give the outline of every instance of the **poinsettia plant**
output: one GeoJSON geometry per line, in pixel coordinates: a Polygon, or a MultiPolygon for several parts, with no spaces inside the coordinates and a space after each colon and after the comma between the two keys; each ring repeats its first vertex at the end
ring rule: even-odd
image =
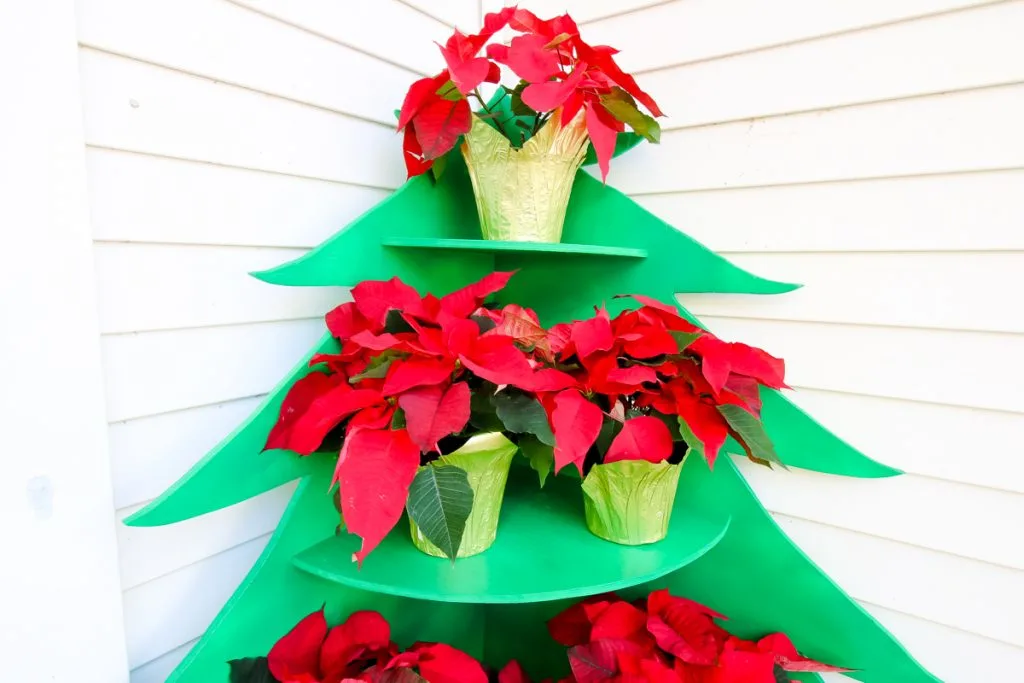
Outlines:
{"type": "Polygon", "coordinates": [[[499,83],[504,65],[519,79],[515,86],[499,88],[499,97],[511,97],[510,110],[518,120],[517,126],[498,125],[509,122],[491,121],[517,147],[548,122],[565,127],[580,117],[594,150],[604,180],[607,176],[618,134],[628,126],[638,135],[656,144],[660,139],[660,127],[655,118],[663,115],[653,98],[641,89],[634,78],[615,63],[615,48],[590,45],[581,38],[578,26],[568,14],[543,21],[529,11],[512,6],[486,15],[480,33],[466,35],[457,30],[440,49],[448,68],[434,76],[416,81],[409,89],[399,114],[398,129],[404,131],[404,156],[409,176],[420,175],[456,146],[459,137],[470,131],[474,114],[469,99],[476,99],[482,117],[494,119],[496,101],[487,102],[479,90],[483,83],[499,83]],[[506,44],[489,41],[507,27],[517,34],[506,44]]]}
{"type": "Polygon", "coordinates": [[[352,300],[326,314],[326,326],[340,344],[336,352],[315,355],[310,361],[312,371],[293,385],[284,398],[278,420],[266,440],[265,449],[286,449],[304,456],[331,449],[339,454],[332,484],[339,484],[340,510],[346,529],[363,540],[355,559],[361,562],[398,522],[406,506],[415,524],[426,518],[444,518],[443,538],[429,539],[454,559],[474,493],[463,470],[448,465],[444,497],[435,482],[416,482],[438,476],[441,468],[423,466],[478,432],[532,433],[549,444],[554,442],[536,393],[556,391],[574,384],[575,380],[563,371],[541,365],[524,347],[523,339],[509,334],[520,309],[513,306],[495,310],[483,308],[485,299],[505,286],[512,273],[495,273],[445,296],[422,295],[398,279],[361,282],[352,289],[352,300]],[[509,320],[499,325],[493,318],[509,320]]]}
{"type": "Polygon", "coordinates": [[[541,393],[539,397],[548,413],[555,440],[553,455],[555,471],[572,464],[582,476],[594,464],[631,460],[678,462],[689,449],[703,455],[711,467],[728,436],[735,438],[751,460],[765,465],[780,462],[760,419],[760,387],[784,388],[784,362],[760,349],[740,343],[725,342],[681,317],[675,307],[644,296],[633,296],[641,307],[627,310],[612,318],[602,307],[590,318],[552,327],[540,342],[534,342],[536,357],[572,377],[573,384],[555,393],[541,393]]]}
{"type": "Polygon", "coordinates": [[[785,672],[841,672],[850,670],[821,663],[801,656],[786,635],[776,632],[753,642],[733,635],[718,623],[726,617],[694,601],[672,595],[665,589],[652,592],[645,598],[630,602],[612,594],[593,596],[565,610],[548,623],[549,631],[556,641],[567,647],[573,680],[578,683],[784,683],[789,680],[785,672]]]}
{"type": "Polygon", "coordinates": [[[230,683],[340,683],[344,681],[360,681],[368,683],[488,683],[488,676],[481,664],[467,653],[443,643],[417,643],[403,651],[391,640],[390,626],[383,616],[373,611],[358,611],[353,613],[340,625],[329,628],[322,608],[307,616],[273,646],[268,656],[230,660],[230,683]]]}

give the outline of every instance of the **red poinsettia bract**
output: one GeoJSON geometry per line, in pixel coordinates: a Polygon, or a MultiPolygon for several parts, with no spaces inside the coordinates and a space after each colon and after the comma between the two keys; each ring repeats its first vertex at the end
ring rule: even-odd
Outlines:
{"type": "Polygon", "coordinates": [[[848,670],[801,657],[785,634],[775,633],[754,642],[735,637],[716,622],[726,617],[696,602],[660,590],[652,592],[645,600],[630,603],[613,594],[594,595],[560,613],[547,624],[552,637],[567,648],[574,681],[578,683],[775,683],[784,679],[784,672],[840,672],[848,670]]]}
{"type": "Polygon", "coordinates": [[[508,7],[485,16],[483,29],[477,34],[466,35],[456,30],[440,49],[448,67],[437,75],[416,81],[409,89],[399,114],[398,130],[405,130],[403,151],[410,178],[431,169],[434,161],[452,149],[460,136],[470,131],[473,114],[467,97],[474,96],[486,110],[477,88],[484,82],[498,83],[501,76],[499,64],[507,67],[520,79],[518,87],[503,90],[515,98],[517,112],[531,111],[539,127],[549,118],[557,117],[556,124],[566,126],[580,114],[596,154],[602,177],[606,179],[618,132],[623,132],[626,125],[652,142],[660,141],[660,127],[654,118],[664,115],[654,100],[613,60],[617,50],[607,46],[593,46],[582,40],[578,26],[568,14],[543,21],[528,10],[508,7]],[[506,26],[518,34],[505,44],[487,42],[506,26]],[[638,101],[651,115],[639,110],[638,101]],[[479,54],[486,44],[485,56],[479,54]]]}
{"type": "Polygon", "coordinates": [[[725,342],[681,317],[674,307],[644,296],[636,296],[640,309],[623,311],[613,319],[601,308],[591,318],[551,327],[542,343],[535,342],[538,358],[572,376],[574,383],[553,396],[540,398],[547,409],[555,439],[555,471],[572,463],[581,473],[596,444],[602,464],[628,460],[666,461],[678,453],[674,443],[682,441],[691,449],[703,454],[711,467],[727,438],[732,435],[753,461],[763,463],[780,462],[760,421],[760,387],[784,388],[784,361],[746,344],[725,342]]]}
{"type": "MultiPolygon", "coordinates": [[[[266,442],[266,449],[287,449],[306,456],[322,448],[332,433],[342,439],[334,481],[339,484],[342,516],[348,531],[362,538],[362,547],[355,557],[360,563],[400,519],[412,481],[424,455],[440,451],[438,442],[467,428],[473,391],[469,383],[518,388],[522,392],[558,390],[574,383],[572,378],[556,369],[542,368],[512,335],[502,326],[489,327],[491,318],[504,319],[504,312],[480,308],[486,298],[503,288],[512,274],[498,272],[443,297],[421,294],[398,279],[361,282],[352,289],[353,301],[339,306],[326,315],[327,327],[340,344],[337,352],[315,355],[310,361],[312,372],[295,383],[284,398],[279,417],[266,442]]],[[[530,311],[514,306],[509,317],[536,318],[530,311]]]]}
{"type": "MultiPolygon", "coordinates": [[[[417,643],[403,652],[391,641],[389,624],[380,613],[372,611],[356,611],[339,625],[329,629],[322,609],[307,616],[273,646],[264,664],[278,683],[338,683],[351,680],[376,683],[487,683],[487,676],[481,664],[471,656],[446,644],[436,643],[417,643]]],[[[253,675],[253,679],[263,681],[267,678],[253,675]]]]}
{"type": "Polygon", "coordinates": [[[329,629],[322,609],[307,616],[273,646],[267,658],[268,669],[279,683],[340,683],[343,679],[355,678],[371,666],[388,664],[398,653],[397,647],[390,641],[390,626],[379,613],[368,611],[353,612],[342,625],[329,629]]]}

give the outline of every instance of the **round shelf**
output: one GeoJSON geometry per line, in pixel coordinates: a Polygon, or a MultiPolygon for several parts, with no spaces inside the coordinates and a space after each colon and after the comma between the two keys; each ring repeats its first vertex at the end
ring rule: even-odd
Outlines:
{"type": "MultiPolygon", "coordinates": [[[[361,569],[351,560],[360,543],[358,537],[342,533],[299,553],[292,561],[297,568],[327,580],[368,591],[433,601],[488,604],[525,603],[580,597],[630,587],[668,574],[701,557],[721,540],[728,528],[729,518],[712,518],[686,505],[685,495],[677,499],[668,537],[660,542],[644,546],[621,546],[593,536],[585,527],[580,481],[566,477],[550,477],[544,490],[539,490],[535,472],[514,466],[506,492],[496,542],[489,550],[473,557],[458,559],[455,563],[423,554],[412,546],[406,519],[366,558],[361,569]]],[[[679,486],[685,490],[685,469],[679,486]]]]}
{"type": "Polygon", "coordinates": [[[634,259],[642,259],[648,256],[647,250],[638,248],[584,244],[560,243],[542,243],[515,241],[499,241],[478,239],[395,237],[386,237],[380,242],[383,246],[393,248],[464,250],[492,253],[520,253],[615,257],[634,259]]]}

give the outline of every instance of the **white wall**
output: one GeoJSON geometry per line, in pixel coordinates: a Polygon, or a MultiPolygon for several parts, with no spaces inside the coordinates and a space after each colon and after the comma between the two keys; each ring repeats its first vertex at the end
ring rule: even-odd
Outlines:
{"type": "Polygon", "coordinates": [[[1024,308],[1019,301],[1024,282],[1024,3],[969,0],[669,0],[536,0],[524,4],[548,15],[567,8],[583,23],[583,37],[621,48],[620,60],[668,113],[661,146],[640,147],[613,163],[609,181],[700,241],[760,275],[807,285],[795,293],[774,297],[707,295],[681,297],[717,334],[758,344],[786,358],[796,402],[868,454],[908,473],[889,480],[854,480],[743,467],[763,502],[797,543],[945,682],[1004,681],[1024,670],[1024,574],[1024,463],[1020,441],[1024,431],[1024,308]]]}
{"type": "Polygon", "coordinates": [[[0,477],[0,655],[3,680],[33,682],[127,683],[125,651],[106,428],[103,414],[99,340],[86,193],[86,180],[73,3],[69,0],[41,0],[29,3],[0,3],[0,257],[0,432],[3,438],[3,473],[0,477]]]}
{"type": "MultiPolygon", "coordinates": [[[[77,10],[85,137],[114,502],[119,521],[163,490],[210,447],[231,430],[320,334],[322,315],[337,299],[339,292],[275,287],[256,281],[246,273],[287,260],[333,233],[405,181],[394,115],[410,82],[442,65],[434,40],[444,40],[456,22],[470,30],[480,22],[476,0],[354,3],[324,0],[79,0],[77,10]]],[[[199,636],[250,567],[280,517],[290,486],[201,519],[158,529],[117,528],[128,660],[134,683],[161,682],[199,636]]]]}

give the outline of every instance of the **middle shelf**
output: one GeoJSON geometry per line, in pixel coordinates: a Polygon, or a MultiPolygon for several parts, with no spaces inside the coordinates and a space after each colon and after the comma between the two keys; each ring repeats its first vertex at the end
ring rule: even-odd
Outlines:
{"type": "Polygon", "coordinates": [[[488,604],[523,603],[581,597],[630,587],[664,576],[698,559],[723,539],[729,524],[728,517],[709,517],[707,511],[686,504],[685,469],[667,538],[658,543],[634,547],[618,545],[593,536],[585,526],[580,481],[567,477],[550,477],[544,490],[538,489],[535,472],[514,466],[505,495],[496,541],[488,551],[452,562],[423,554],[411,544],[407,520],[403,520],[358,568],[351,558],[360,545],[357,537],[343,532],[302,551],[292,559],[296,567],[323,579],[373,592],[433,601],[488,604]]]}

